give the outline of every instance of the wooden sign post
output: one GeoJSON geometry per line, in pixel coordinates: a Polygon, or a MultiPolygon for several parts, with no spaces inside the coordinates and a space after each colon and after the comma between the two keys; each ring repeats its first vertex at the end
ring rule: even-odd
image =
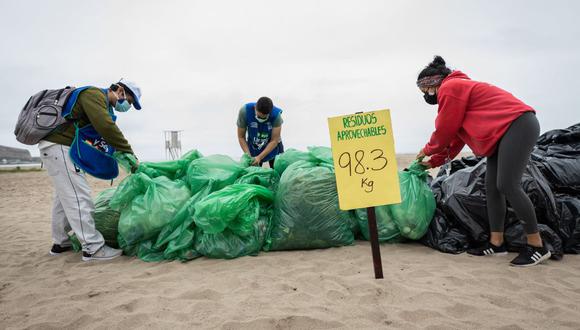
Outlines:
{"type": "Polygon", "coordinates": [[[375,211],[374,206],[401,203],[399,181],[394,146],[394,141],[389,110],[369,112],[328,118],[340,209],[347,210],[367,208],[369,233],[375,273],[375,278],[383,278],[375,211]]]}

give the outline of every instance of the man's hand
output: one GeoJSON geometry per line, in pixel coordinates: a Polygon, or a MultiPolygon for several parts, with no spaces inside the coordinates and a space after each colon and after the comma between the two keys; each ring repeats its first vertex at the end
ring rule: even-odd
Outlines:
{"type": "Polygon", "coordinates": [[[426,156],[422,148],[418,154],[417,153],[416,159],[420,161],[424,158],[426,157],[426,156]]]}
{"type": "Polygon", "coordinates": [[[257,156],[253,159],[252,166],[259,166],[262,160],[262,159],[259,155],[257,156]]]}
{"type": "Polygon", "coordinates": [[[133,164],[131,164],[131,173],[135,173],[139,167],[140,163],[138,158],[135,155],[135,163],[133,164]]]}

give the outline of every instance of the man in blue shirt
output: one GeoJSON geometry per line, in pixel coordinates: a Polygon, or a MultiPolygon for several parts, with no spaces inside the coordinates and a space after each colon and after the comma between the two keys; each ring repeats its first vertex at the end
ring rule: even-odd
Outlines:
{"type": "Polygon", "coordinates": [[[263,163],[269,162],[270,167],[273,167],[275,156],[283,152],[283,147],[281,139],[281,128],[283,121],[281,116],[282,110],[274,106],[272,100],[267,97],[261,97],[256,103],[248,103],[240,109],[237,122],[237,130],[238,140],[243,152],[253,157],[253,165],[262,166],[263,163]]]}

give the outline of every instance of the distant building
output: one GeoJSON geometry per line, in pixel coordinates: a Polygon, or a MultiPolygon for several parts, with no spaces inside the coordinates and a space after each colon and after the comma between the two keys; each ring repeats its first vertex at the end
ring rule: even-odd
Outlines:
{"type": "Polygon", "coordinates": [[[38,162],[37,157],[33,158],[28,150],[4,146],[0,146],[0,164],[10,164],[27,163],[38,162]]]}

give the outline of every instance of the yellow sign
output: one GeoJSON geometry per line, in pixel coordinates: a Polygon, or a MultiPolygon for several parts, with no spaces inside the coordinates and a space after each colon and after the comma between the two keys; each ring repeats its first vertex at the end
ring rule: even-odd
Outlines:
{"type": "Polygon", "coordinates": [[[399,182],[394,146],[394,141],[389,110],[379,110],[381,111],[368,112],[330,118],[328,119],[331,138],[331,142],[339,199],[340,209],[345,210],[400,203],[401,201],[399,182]]]}

